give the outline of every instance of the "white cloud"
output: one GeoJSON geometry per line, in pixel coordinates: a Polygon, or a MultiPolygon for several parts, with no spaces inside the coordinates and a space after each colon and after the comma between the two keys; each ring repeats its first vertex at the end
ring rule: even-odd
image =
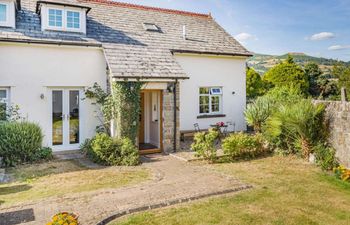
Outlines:
{"type": "Polygon", "coordinates": [[[253,35],[248,33],[242,32],[244,33],[241,33],[235,36],[235,39],[242,43],[243,43],[248,40],[259,40],[253,35]]]}
{"type": "Polygon", "coordinates": [[[314,34],[310,37],[306,39],[308,39],[313,41],[317,41],[331,39],[335,37],[335,34],[330,32],[322,32],[320,33],[314,34]]]}
{"type": "Polygon", "coordinates": [[[334,45],[332,46],[331,46],[327,49],[330,50],[334,51],[337,50],[341,50],[350,49],[350,45],[334,45]]]}

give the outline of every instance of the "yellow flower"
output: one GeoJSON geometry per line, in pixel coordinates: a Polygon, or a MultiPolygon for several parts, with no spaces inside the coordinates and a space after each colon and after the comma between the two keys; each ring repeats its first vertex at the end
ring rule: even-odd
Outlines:
{"type": "Polygon", "coordinates": [[[52,225],[54,223],[50,222],[45,225],[52,225]]]}
{"type": "Polygon", "coordinates": [[[74,217],[71,215],[70,215],[66,218],[69,220],[74,221],[74,217]]]}
{"type": "Polygon", "coordinates": [[[58,223],[61,225],[63,225],[64,221],[63,220],[59,220],[58,223]]]}

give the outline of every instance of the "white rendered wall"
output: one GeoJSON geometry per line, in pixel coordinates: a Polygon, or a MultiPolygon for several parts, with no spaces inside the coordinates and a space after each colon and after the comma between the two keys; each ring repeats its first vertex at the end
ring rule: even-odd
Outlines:
{"type": "MultiPolygon", "coordinates": [[[[102,50],[95,48],[81,47],[45,46],[29,44],[12,44],[0,43],[0,87],[10,87],[10,99],[11,103],[19,105],[21,115],[30,121],[37,122],[43,130],[44,134],[44,145],[50,145],[51,141],[51,114],[50,110],[52,103],[50,96],[52,88],[81,88],[91,86],[96,82],[100,84],[103,88],[106,88],[106,64],[102,50]],[[39,98],[41,94],[44,94],[44,99],[39,98]]],[[[81,131],[81,141],[94,135],[96,126],[100,124],[96,116],[97,107],[92,105],[88,99],[81,102],[80,109],[81,115],[80,119],[82,127],[81,131]]]]}
{"type": "MultiPolygon", "coordinates": [[[[246,58],[230,57],[206,56],[181,54],[177,54],[175,57],[190,79],[186,80],[180,82],[180,130],[194,130],[193,123],[198,123],[201,129],[206,129],[210,127],[210,124],[214,124],[218,122],[225,122],[230,121],[235,124],[235,131],[239,131],[246,130],[246,125],[244,117],[244,112],[246,105],[246,58]],[[222,87],[223,93],[222,114],[226,115],[225,117],[215,118],[204,118],[198,119],[199,111],[199,87],[209,87],[207,86],[222,87]],[[235,91],[235,95],[231,93],[235,91]]],[[[234,126],[230,126],[228,130],[233,130],[234,126]]]]}

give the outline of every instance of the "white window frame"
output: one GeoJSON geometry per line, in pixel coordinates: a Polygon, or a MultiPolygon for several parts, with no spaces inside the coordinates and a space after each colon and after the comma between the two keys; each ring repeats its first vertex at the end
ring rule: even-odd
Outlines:
{"type": "Polygon", "coordinates": [[[64,28],[64,17],[65,17],[64,13],[64,9],[60,8],[51,7],[47,9],[47,25],[50,30],[63,30],[64,28]],[[52,10],[58,10],[62,12],[62,26],[51,26],[49,23],[49,11],[52,10]]]}
{"type": "Polygon", "coordinates": [[[198,95],[199,93],[198,100],[198,111],[199,115],[215,115],[222,114],[223,96],[223,87],[215,86],[206,87],[202,86],[198,88],[198,95]],[[207,113],[201,113],[200,110],[200,97],[202,96],[208,96],[209,98],[209,112],[207,113]],[[217,112],[213,112],[212,109],[212,97],[214,96],[218,96],[219,98],[219,111],[217,112]],[[207,94],[200,94],[200,89],[203,88],[207,88],[209,89],[209,93],[207,94]],[[211,91],[212,89],[216,89],[219,88],[221,89],[221,92],[219,93],[212,94],[211,91]]]}
{"type": "Polygon", "coordinates": [[[46,30],[63,31],[71,32],[82,33],[86,34],[86,10],[84,9],[79,9],[71,7],[60,6],[52,5],[42,5],[41,11],[42,29],[44,31],[46,30]],[[62,12],[62,26],[60,27],[54,26],[50,26],[49,23],[49,11],[50,9],[59,10],[63,11],[62,12]],[[69,28],[67,25],[67,13],[68,11],[72,12],[76,12],[79,13],[79,28],[69,28]]]}
{"type": "MultiPolygon", "coordinates": [[[[79,32],[81,29],[82,23],[82,19],[81,12],[77,10],[70,9],[66,9],[64,13],[65,19],[65,24],[64,24],[66,28],[67,31],[79,32]],[[79,13],[79,28],[73,28],[75,27],[69,28],[68,25],[68,11],[71,12],[75,13],[79,13]]],[[[73,23],[74,25],[74,20],[73,23]]]]}
{"type": "Polygon", "coordinates": [[[4,21],[0,21],[0,27],[10,27],[15,28],[15,2],[13,1],[2,1],[0,0],[0,4],[6,5],[6,20],[4,21]]]}
{"type": "Polygon", "coordinates": [[[7,88],[0,87],[0,91],[5,91],[6,93],[6,98],[0,98],[0,103],[5,103],[6,105],[6,110],[8,110],[10,105],[10,90],[11,89],[7,88]]]}

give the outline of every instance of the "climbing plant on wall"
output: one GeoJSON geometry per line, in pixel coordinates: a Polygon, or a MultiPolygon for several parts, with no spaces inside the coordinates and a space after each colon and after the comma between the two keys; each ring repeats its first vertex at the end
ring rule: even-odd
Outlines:
{"type": "Polygon", "coordinates": [[[127,137],[135,143],[137,137],[139,125],[140,103],[141,88],[145,84],[142,82],[112,82],[112,94],[115,105],[114,110],[115,108],[114,119],[116,127],[116,135],[119,137],[127,137]]]}
{"type": "Polygon", "coordinates": [[[113,119],[115,126],[115,133],[117,137],[122,138],[129,138],[135,144],[136,139],[138,132],[139,124],[140,102],[141,89],[144,84],[143,82],[113,82],[111,85],[112,89],[111,93],[105,92],[96,82],[93,87],[88,88],[85,92],[86,97],[90,99],[94,99],[97,104],[99,105],[103,116],[103,124],[104,132],[110,134],[109,131],[111,126],[111,122],[113,119]]]}
{"type": "Polygon", "coordinates": [[[96,128],[97,132],[104,132],[110,135],[111,121],[112,120],[114,116],[113,115],[115,105],[114,100],[111,95],[104,90],[101,86],[96,83],[91,87],[90,87],[85,90],[85,94],[86,98],[93,100],[93,104],[97,104],[100,108],[102,115],[102,119],[101,116],[97,115],[98,119],[101,121],[101,125],[96,128]]]}

